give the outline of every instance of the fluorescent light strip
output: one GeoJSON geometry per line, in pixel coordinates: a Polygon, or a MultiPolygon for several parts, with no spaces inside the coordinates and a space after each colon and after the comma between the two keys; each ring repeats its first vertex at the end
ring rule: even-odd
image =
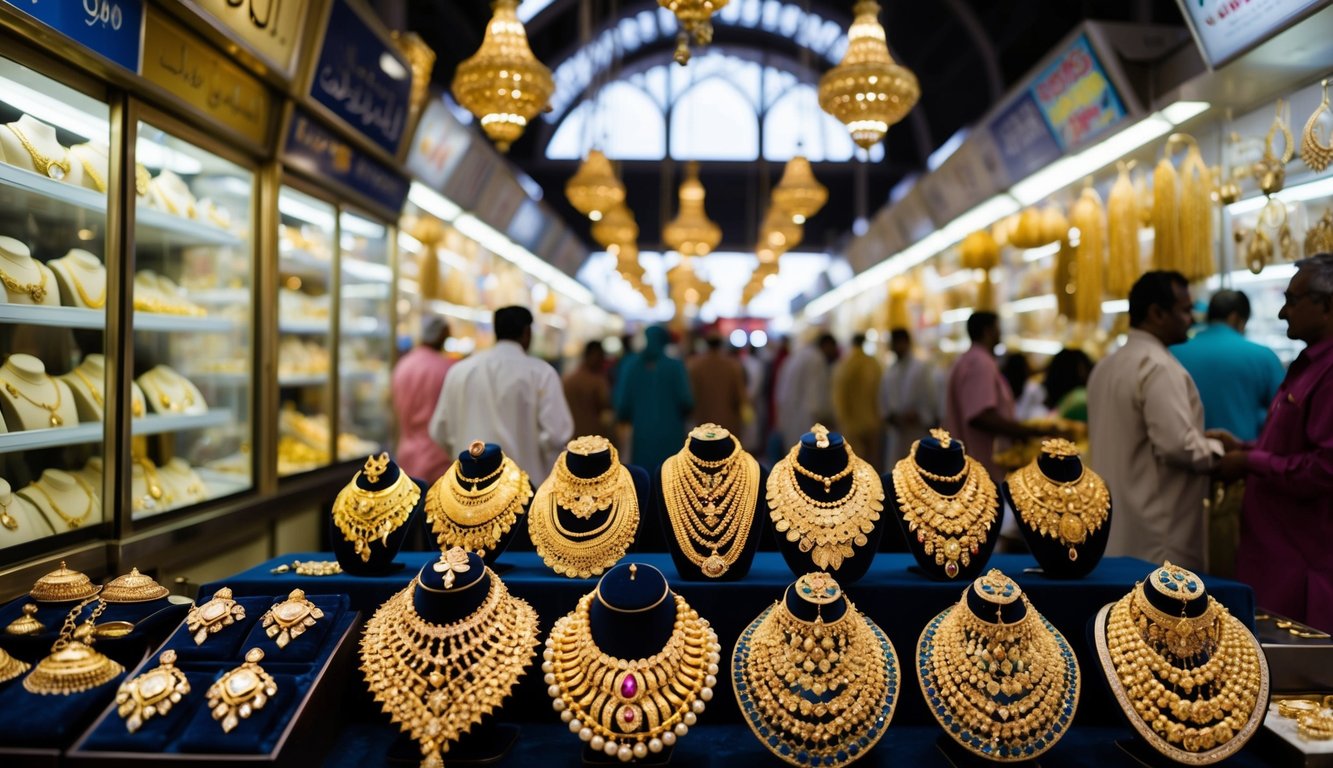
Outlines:
{"type": "Polygon", "coordinates": [[[279,198],[279,209],[281,213],[331,233],[335,223],[332,208],[327,209],[310,204],[289,194],[281,194],[279,198]]]}
{"type": "Polygon", "coordinates": [[[431,214],[445,221],[451,221],[464,211],[461,207],[427,187],[417,182],[413,181],[410,186],[408,198],[413,204],[431,214]]]}
{"type": "Polygon", "coordinates": [[[1055,294],[1046,294],[1017,300],[1006,303],[1001,307],[1001,312],[1006,315],[1023,313],[1057,308],[1057,300],[1055,294]]]}
{"type": "MultiPolygon", "coordinates": [[[[1289,281],[1297,272],[1296,264],[1279,264],[1266,267],[1261,273],[1256,274],[1247,269],[1236,270],[1227,274],[1227,282],[1231,287],[1281,281],[1289,281]]],[[[1222,276],[1215,275],[1207,280],[1206,287],[1210,290],[1216,290],[1222,286],[1222,276]]]]}
{"type": "Polygon", "coordinates": [[[409,234],[400,230],[398,234],[397,241],[399,248],[415,255],[419,255],[424,250],[424,245],[409,234]]]}
{"type": "Polygon", "coordinates": [[[973,270],[967,269],[961,269],[940,278],[933,283],[935,288],[941,290],[955,287],[976,281],[977,278],[973,270]]]}
{"type": "Polygon", "coordinates": [[[340,217],[340,223],[342,231],[372,239],[383,239],[386,234],[386,228],[379,223],[352,214],[344,213],[340,217]]]}
{"type": "Polygon", "coordinates": [[[1023,257],[1023,261],[1028,263],[1038,261],[1058,253],[1060,249],[1060,243],[1057,242],[1047,245],[1025,250],[1023,257]]]}
{"type": "Polygon", "coordinates": [[[51,124],[104,146],[109,139],[109,122],[105,116],[95,116],[7,78],[0,78],[0,99],[14,108],[43,122],[51,124]]]}
{"type": "Polygon", "coordinates": [[[1116,314],[1127,313],[1129,309],[1129,303],[1127,299],[1122,299],[1118,300],[1110,300],[1102,302],[1102,310],[1104,314],[1116,314]]]}
{"type": "MultiPolygon", "coordinates": [[[[1289,187],[1277,193],[1274,197],[1286,204],[1333,196],[1333,176],[1329,176],[1289,187]]],[[[1268,198],[1261,196],[1239,201],[1227,206],[1228,213],[1233,216],[1238,216],[1260,210],[1267,204],[1268,198]]]]}
{"type": "Polygon", "coordinates": [[[948,310],[942,313],[940,319],[940,324],[948,324],[964,322],[973,314],[974,309],[969,307],[948,310]]]}
{"type": "Polygon", "coordinates": [[[1016,340],[1014,347],[1024,352],[1036,354],[1050,355],[1054,355],[1060,352],[1064,349],[1064,345],[1061,341],[1021,338],[1016,340]]]}

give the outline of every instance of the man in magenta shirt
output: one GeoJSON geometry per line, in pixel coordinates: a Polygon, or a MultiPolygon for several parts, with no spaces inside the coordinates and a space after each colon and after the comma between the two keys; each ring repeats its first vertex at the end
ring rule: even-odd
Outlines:
{"type": "Polygon", "coordinates": [[[1224,478],[1246,477],[1241,533],[1236,565],[1237,577],[1254,587],[1258,606],[1333,632],[1333,432],[1333,254],[1323,253],[1297,263],[1298,271],[1289,284],[1279,318],[1288,321],[1287,336],[1308,344],[1291,366],[1269,410],[1268,419],[1256,443],[1248,444],[1224,438],[1228,450],[1218,470],[1224,478]]]}
{"type": "Polygon", "coordinates": [[[969,317],[966,327],[972,346],[955,363],[949,375],[945,413],[945,427],[951,435],[964,443],[967,454],[981,463],[997,484],[1004,479],[1003,471],[993,461],[996,437],[1023,439],[1035,436],[1037,432],[1015,421],[1013,393],[995,360],[993,349],[1000,341],[999,318],[994,312],[978,311],[969,317]]]}
{"type": "Polygon", "coordinates": [[[443,356],[442,349],[448,337],[448,327],[444,319],[437,316],[427,316],[423,318],[420,343],[400,358],[392,373],[392,401],[398,428],[398,441],[395,457],[398,464],[409,476],[432,483],[442,475],[452,460],[428,434],[428,426],[441,392],[446,374],[453,362],[443,356]]]}

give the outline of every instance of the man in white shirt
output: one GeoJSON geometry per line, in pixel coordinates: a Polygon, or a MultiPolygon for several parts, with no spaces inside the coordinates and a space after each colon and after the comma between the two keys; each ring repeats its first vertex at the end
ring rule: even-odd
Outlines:
{"type": "Polygon", "coordinates": [[[939,425],[941,417],[937,393],[939,388],[932,365],[914,356],[912,339],[909,330],[900,328],[891,331],[890,346],[895,356],[894,362],[886,369],[879,388],[880,411],[888,425],[888,443],[885,466],[880,471],[891,470],[896,463],[907,456],[912,442],[925,435],[928,430],[939,425]]]}
{"type": "Polygon", "coordinates": [[[838,359],[839,351],[835,338],[830,333],[822,333],[816,340],[793,353],[782,366],[776,388],[778,430],[781,436],[784,449],[797,441],[817,423],[833,427],[831,391],[831,365],[838,359]]]}
{"type": "Polygon", "coordinates": [[[430,436],[452,456],[475,440],[497,444],[538,485],[547,477],[558,455],[572,437],[573,421],[557,371],[548,363],[528,355],[533,315],[525,307],[509,306],[494,311],[495,346],[455,364],[447,376],[428,428],[430,436]]]}

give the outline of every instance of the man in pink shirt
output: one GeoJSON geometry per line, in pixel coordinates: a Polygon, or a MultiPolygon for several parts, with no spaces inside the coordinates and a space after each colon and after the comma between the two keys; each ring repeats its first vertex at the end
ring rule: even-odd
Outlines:
{"type": "Polygon", "coordinates": [[[400,358],[392,373],[392,401],[398,428],[398,443],[394,458],[402,469],[411,477],[432,483],[445,472],[452,460],[428,434],[428,426],[441,392],[446,374],[454,361],[443,356],[442,351],[449,329],[443,318],[429,315],[423,317],[420,343],[400,358]]]}
{"type": "Polygon", "coordinates": [[[999,318],[994,312],[978,311],[969,317],[966,327],[972,346],[954,364],[948,379],[945,415],[945,427],[953,437],[963,442],[967,454],[981,463],[998,484],[1004,479],[1003,471],[993,461],[996,438],[1024,439],[1037,436],[1037,432],[1016,421],[1012,391],[995,360],[993,350],[1000,340],[999,318]]]}

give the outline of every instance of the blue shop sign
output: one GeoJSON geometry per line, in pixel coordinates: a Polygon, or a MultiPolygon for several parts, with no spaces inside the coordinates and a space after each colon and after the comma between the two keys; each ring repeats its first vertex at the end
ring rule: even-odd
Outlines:
{"type": "Polygon", "coordinates": [[[1062,149],[1029,88],[1022,92],[1018,98],[1001,112],[989,124],[988,128],[999,152],[1011,183],[1025,178],[1032,173],[1059,159],[1062,155],[1062,149]]]}
{"type": "Polygon", "coordinates": [[[139,68],[143,17],[143,0],[82,0],[75,2],[68,0],[0,0],[94,52],[132,72],[137,72],[139,68]]]}
{"type": "Polygon", "coordinates": [[[353,130],[396,157],[403,141],[409,114],[412,79],[410,66],[405,57],[375,30],[347,0],[333,0],[321,50],[310,88],[310,96],[353,130]]]}
{"type": "Polygon", "coordinates": [[[397,212],[401,210],[408,194],[409,182],[392,169],[356,149],[298,107],[294,113],[285,148],[284,162],[316,178],[328,179],[382,206],[386,211],[397,212]]]}

